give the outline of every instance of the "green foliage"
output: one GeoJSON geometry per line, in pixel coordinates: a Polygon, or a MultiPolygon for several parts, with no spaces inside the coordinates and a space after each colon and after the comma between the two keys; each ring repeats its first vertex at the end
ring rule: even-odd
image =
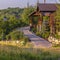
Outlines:
{"type": "Polygon", "coordinates": [[[22,45],[24,45],[30,40],[26,37],[25,37],[21,31],[12,31],[14,32],[10,32],[10,34],[6,35],[6,40],[19,40],[20,41],[22,45]]]}
{"type": "Polygon", "coordinates": [[[56,23],[55,28],[56,26],[56,32],[57,34],[60,30],[60,20],[56,20],[55,25],[56,23]]]}
{"type": "Polygon", "coordinates": [[[56,12],[55,21],[56,26],[55,24],[56,27],[56,32],[59,32],[60,30],[60,4],[59,4],[57,5],[56,5],[58,9],[56,12]]]}
{"type": "Polygon", "coordinates": [[[31,28],[31,31],[35,33],[36,33],[37,29],[35,28],[31,28]]]}
{"type": "Polygon", "coordinates": [[[7,36],[10,32],[19,27],[26,26],[26,23],[21,20],[21,14],[22,14],[24,9],[16,8],[7,8],[9,9],[0,10],[0,40],[4,39],[2,40],[6,39],[6,34],[7,36]]]}
{"type": "Polygon", "coordinates": [[[44,32],[42,35],[43,38],[48,38],[50,34],[49,32],[44,32]]]}
{"type": "Polygon", "coordinates": [[[36,32],[36,35],[42,37],[41,35],[43,34],[40,32],[36,32]]]}
{"type": "Polygon", "coordinates": [[[21,40],[21,44],[24,45],[26,45],[27,42],[29,42],[29,38],[24,36],[23,37],[21,40]]]}
{"type": "Polygon", "coordinates": [[[43,38],[47,39],[49,37],[50,33],[48,32],[43,32],[45,33],[40,32],[36,32],[36,36],[37,35],[43,38]]]}
{"type": "Polygon", "coordinates": [[[56,34],[55,33],[55,38],[60,39],[60,35],[56,34]]]}
{"type": "MultiPolygon", "coordinates": [[[[4,39],[2,40],[6,39],[6,35],[7,35],[12,31],[17,28],[20,27],[28,25],[29,20],[28,19],[29,12],[30,13],[35,9],[32,7],[28,7],[30,8],[22,8],[24,9],[18,8],[11,8],[0,10],[0,38],[1,40],[4,39]]],[[[9,36],[9,38],[10,38],[10,37],[9,36]]]]}
{"type": "Polygon", "coordinates": [[[49,20],[49,17],[48,16],[44,16],[43,19],[45,20],[49,20]]]}
{"type": "Polygon", "coordinates": [[[21,40],[19,39],[23,38],[23,33],[19,31],[14,31],[12,32],[6,36],[6,39],[10,40],[8,39],[15,40],[21,40]]]}
{"type": "Polygon", "coordinates": [[[59,15],[60,11],[60,4],[55,5],[57,6],[58,10],[56,11],[56,15],[55,19],[58,20],[56,19],[60,20],[60,13],[59,15]]]}
{"type": "Polygon", "coordinates": [[[52,50],[49,52],[50,51],[45,51],[38,49],[26,48],[28,49],[24,48],[20,48],[11,46],[0,46],[1,50],[0,48],[0,59],[3,60],[59,60],[60,56],[60,51],[58,52],[54,51],[57,49],[54,50],[52,50]],[[52,53],[52,51],[53,51],[53,52],[52,53]],[[14,56],[14,57],[13,58],[13,56],[14,56]]]}
{"type": "Polygon", "coordinates": [[[32,23],[37,25],[38,23],[39,17],[41,16],[33,16],[32,19],[33,17],[32,23]]]}
{"type": "Polygon", "coordinates": [[[1,36],[3,35],[0,35],[0,39],[1,41],[3,37],[1,36]]]}
{"type": "Polygon", "coordinates": [[[28,26],[29,24],[29,16],[28,18],[29,14],[32,14],[30,13],[34,11],[34,8],[32,7],[28,7],[30,8],[25,8],[21,16],[21,17],[24,23],[25,22],[28,26]]]}

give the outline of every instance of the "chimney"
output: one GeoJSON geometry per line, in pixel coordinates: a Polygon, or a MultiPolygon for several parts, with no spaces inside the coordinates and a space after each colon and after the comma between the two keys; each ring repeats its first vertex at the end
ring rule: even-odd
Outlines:
{"type": "Polygon", "coordinates": [[[37,0],[37,11],[39,11],[39,6],[38,8],[39,3],[39,0],[37,0]]]}

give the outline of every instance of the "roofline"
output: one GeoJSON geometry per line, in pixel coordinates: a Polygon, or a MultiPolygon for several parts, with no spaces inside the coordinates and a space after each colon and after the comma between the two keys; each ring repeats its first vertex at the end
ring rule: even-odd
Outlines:
{"type": "MultiPolygon", "coordinates": [[[[37,6],[40,4],[52,4],[57,5],[57,3],[38,3],[37,6]]],[[[33,11],[30,15],[29,13],[29,17],[36,12],[38,11],[37,10],[33,11]]],[[[39,12],[47,12],[45,11],[40,11],[39,9],[39,12]]],[[[54,12],[56,11],[52,11],[50,12],[54,12]]],[[[51,11],[46,11],[49,12],[51,11]]],[[[60,4],[59,3],[59,5],[60,5],[60,4]]],[[[57,9],[57,6],[56,7],[57,9]]]]}
{"type": "Polygon", "coordinates": [[[37,3],[40,4],[56,4],[54,5],[59,4],[60,4],[60,3],[37,3]]]}

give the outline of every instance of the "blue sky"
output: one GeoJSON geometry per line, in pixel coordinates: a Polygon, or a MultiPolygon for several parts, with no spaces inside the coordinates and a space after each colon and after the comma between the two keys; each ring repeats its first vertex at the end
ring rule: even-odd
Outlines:
{"type": "MultiPolygon", "coordinates": [[[[21,7],[19,8],[24,7],[26,7],[28,2],[29,2],[30,5],[35,5],[37,1],[38,0],[0,0],[0,9],[5,9],[9,7],[21,7]]],[[[60,3],[59,0],[45,0],[48,2],[46,3],[56,3],[56,1],[59,3],[60,3]]],[[[42,3],[43,3],[44,0],[39,0],[41,4],[42,3]]]]}

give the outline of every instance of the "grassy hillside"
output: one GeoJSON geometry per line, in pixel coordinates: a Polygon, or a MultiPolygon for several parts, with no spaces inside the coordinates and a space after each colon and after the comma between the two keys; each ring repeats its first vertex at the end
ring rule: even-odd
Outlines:
{"type": "Polygon", "coordinates": [[[44,49],[40,49],[26,48],[21,48],[10,46],[4,46],[0,45],[0,60],[59,60],[60,56],[60,49],[59,48],[57,49],[46,49],[42,50],[44,49]],[[49,50],[49,51],[48,52],[48,50],[49,50]]]}
{"type": "Polygon", "coordinates": [[[14,31],[15,29],[19,27],[27,26],[30,25],[26,22],[29,22],[28,17],[29,13],[31,13],[33,9],[32,10],[32,6],[31,8],[11,8],[0,10],[0,40],[6,40],[6,36],[10,34],[10,32],[14,31]]]}

